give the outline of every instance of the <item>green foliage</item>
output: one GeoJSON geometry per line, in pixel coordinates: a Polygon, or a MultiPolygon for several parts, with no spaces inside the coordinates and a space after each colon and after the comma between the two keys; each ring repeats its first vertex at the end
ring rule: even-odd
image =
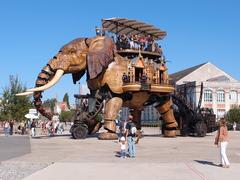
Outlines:
{"type": "Polygon", "coordinates": [[[67,104],[68,109],[70,109],[69,98],[68,92],[67,94],[66,92],[63,98],[63,102],[66,102],[67,104]]]}
{"type": "Polygon", "coordinates": [[[100,113],[98,113],[96,117],[96,121],[101,122],[103,119],[103,115],[100,113]]]}
{"type": "Polygon", "coordinates": [[[229,123],[233,123],[235,120],[236,123],[240,123],[240,108],[239,107],[235,107],[235,108],[229,110],[226,116],[227,120],[229,123]]]}
{"type": "Polygon", "coordinates": [[[75,110],[72,110],[68,111],[62,111],[60,115],[60,121],[65,121],[63,122],[67,121],[71,121],[75,113],[75,110]]]}
{"type": "Polygon", "coordinates": [[[51,98],[53,99],[48,99],[43,102],[42,106],[46,108],[50,108],[52,112],[54,111],[55,103],[57,102],[56,98],[51,98]]]}
{"type": "Polygon", "coordinates": [[[17,121],[21,121],[25,119],[25,114],[27,114],[29,110],[29,108],[32,108],[33,106],[31,100],[30,101],[31,98],[26,96],[22,96],[18,97],[14,95],[21,92],[24,92],[26,89],[26,87],[24,87],[18,77],[19,76],[15,76],[11,75],[9,78],[9,84],[7,87],[3,88],[2,99],[1,106],[2,104],[2,109],[0,112],[0,119],[3,120],[8,120],[13,119],[17,121]]]}

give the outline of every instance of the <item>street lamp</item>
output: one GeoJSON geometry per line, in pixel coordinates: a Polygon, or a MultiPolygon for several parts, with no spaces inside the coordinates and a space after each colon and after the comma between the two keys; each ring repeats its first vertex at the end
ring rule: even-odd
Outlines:
{"type": "Polygon", "coordinates": [[[78,85],[79,83],[79,96],[81,93],[81,83],[79,81],[78,85]]]}

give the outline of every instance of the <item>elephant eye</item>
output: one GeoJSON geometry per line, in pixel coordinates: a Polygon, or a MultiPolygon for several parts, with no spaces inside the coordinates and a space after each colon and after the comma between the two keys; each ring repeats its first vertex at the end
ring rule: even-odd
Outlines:
{"type": "Polygon", "coordinates": [[[69,50],[70,55],[71,54],[76,53],[76,49],[72,48],[70,49],[69,50]]]}

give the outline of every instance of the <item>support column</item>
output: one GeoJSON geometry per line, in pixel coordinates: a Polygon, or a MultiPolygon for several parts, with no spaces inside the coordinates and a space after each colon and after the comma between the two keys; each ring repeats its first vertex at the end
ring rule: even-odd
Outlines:
{"type": "Polygon", "coordinates": [[[171,98],[167,99],[159,105],[156,107],[155,107],[161,115],[162,118],[165,122],[165,126],[164,135],[167,137],[175,137],[176,135],[176,130],[178,126],[177,122],[176,121],[173,113],[172,104],[173,104],[171,98]]]}
{"type": "Polygon", "coordinates": [[[111,140],[118,139],[118,137],[116,133],[116,126],[115,119],[116,119],[123,102],[121,98],[117,97],[114,97],[106,102],[104,110],[104,129],[108,131],[99,134],[99,139],[106,140],[111,140]]]}
{"type": "Polygon", "coordinates": [[[133,116],[133,122],[135,123],[137,130],[141,130],[141,111],[137,109],[133,109],[135,110],[131,113],[133,116]]]}

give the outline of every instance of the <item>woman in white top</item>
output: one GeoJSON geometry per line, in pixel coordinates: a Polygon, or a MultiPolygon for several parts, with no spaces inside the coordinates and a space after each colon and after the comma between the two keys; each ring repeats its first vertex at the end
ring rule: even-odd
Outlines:
{"type": "Polygon", "coordinates": [[[8,121],[7,120],[4,124],[4,130],[5,136],[8,136],[9,134],[10,129],[10,125],[8,121]]]}

